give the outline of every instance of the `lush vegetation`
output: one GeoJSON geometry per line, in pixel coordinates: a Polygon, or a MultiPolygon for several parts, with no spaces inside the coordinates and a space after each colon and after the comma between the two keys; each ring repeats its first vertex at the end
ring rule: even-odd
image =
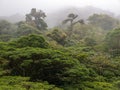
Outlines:
{"type": "Polygon", "coordinates": [[[0,90],[120,90],[120,39],[119,41],[120,35],[120,28],[119,21],[107,15],[99,15],[95,14],[89,17],[87,24],[84,20],[73,21],[79,16],[72,13],[68,15],[68,19],[64,20],[61,27],[56,27],[51,29],[45,30],[38,28],[38,26],[31,25],[31,23],[25,22],[19,22],[15,24],[12,24],[6,21],[0,21],[0,90]],[[72,23],[66,23],[70,21],[72,23]]]}

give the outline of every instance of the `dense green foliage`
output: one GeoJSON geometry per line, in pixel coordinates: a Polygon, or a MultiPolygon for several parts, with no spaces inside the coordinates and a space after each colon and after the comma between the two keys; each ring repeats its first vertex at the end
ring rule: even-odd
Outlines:
{"type": "Polygon", "coordinates": [[[15,36],[20,37],[21,36],[25,36],[31,34],[40,34],[40,31],[33,27],[27,24],[23,23],[18,23],[17,26],[18,24],[18,28],[16,32],[15,31],[15,36]]]}
{"type": "Polygon", "coordinates": [[[46,82],[41,83],[39,82],[40,83],[36,82],[35,83],[33,82],[29,82],[29,78],[27,77],[13,76],[5,76],[1,78],[0,79],[0,90],[51,90],[49,89],[56,90],[64,90],[59,88],[58,88],[53,85],[50,85],[46,82]]]}
{"type": "Polygon", "coordinates": [[[51,38],[57,42],[58,43],[62,45],[66,44],[65,43],[66,37],[67,37],[65,32],[62,31],[58,29],[54,29],[53,31],[47,34],[47,36],[51,38]]]}
{"type": "Polygon", "coordinates": [[[14,46],[19,48],[26,47],[35,47],[44,48],[48,48],[49,46],[49,45],[42,36],[36,35],[30,35],[22,37],[16,41],[10,42],[10,44],[14,46]]]}
{"type": "MultiPolygon", "coordinates": [[[[20,22],[16,24],[12,24],[6,21],[1,21],[0,24],[0,90],[120,90],[120,56],[119,58],[120,52],[120,44],[119,40],[120,36],[120,31],[119,27],[116,29],[112,29],[120,25],[111,26],[110,22],[113,21],[113,18],[106,15],[93,15],[88,19],[92,18],[91,21],[95,17],[95,21],[100,25],[93,25],[93,23],[83,24],[76,24],[72,26],[72,31],[68,28],[63,28],[57,27],[50,30],[46,31],[39,30],[25,22],[20,22]],[[97,21],[96,18],[99,18],[101,22],[98,23],[98,19],[97,21]],[[104,22],[105,27],[101,25],[104,22]]],[[[74,16],[70,13],[69,18],[74,17],[73,19],[78,16],[74,16]]]]}
{"type": "Polygon", "coordinates": [[[106,37],[106,47],[108,52],[112,54],[111,55],[115,56],[119,56],[120,54],[120,28],[116,29],[115,29],[108,33],[106,37]]]}

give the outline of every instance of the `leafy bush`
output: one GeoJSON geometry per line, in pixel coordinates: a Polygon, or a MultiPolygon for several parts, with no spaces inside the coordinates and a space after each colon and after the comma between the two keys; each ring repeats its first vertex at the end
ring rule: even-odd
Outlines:
{"type": "Polygon", "coordinates": [[[18,48],[27,47],[35,47],[44,48],[48,48],[49,46],[49,45],[42,36],[36,35],[30,35],[22,37],[17,40],[10,43],[12,45],[18,48]]]}
{"type": "Polygon", "coordinates": [[[63,89],[53,86],[55,85],[50,85],[46,82],[37,82],[33,83],[35,82],[31,82],[27,81],[30,79],[27,77],[13,76],[5,76],[3,77],[0,78],[0,83],[1,87],[0,85],[0,90],[51,90],[49,89],[56,90],[63,90],[63,89]]]}
{"type": "Polygon", "coordinates": [[[17,30],[15,34],[15,36],[20,37],[20,36],[24,36],[32,34],[40,34],[41,32],[37,29],[36,28],[24,23],[19,23],[18,26],[17,30]]]}

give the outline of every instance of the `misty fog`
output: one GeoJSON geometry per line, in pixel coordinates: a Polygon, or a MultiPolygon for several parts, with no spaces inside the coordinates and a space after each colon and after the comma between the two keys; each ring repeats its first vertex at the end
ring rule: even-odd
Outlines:
{"type": "Polygon", "coordinates": [[[28,13],[31,8],[36,8],[41,9],[47,13],[51,13],[60,9],[63,8],[73,6],[71,7],[76,7],[80,8],[78,7],[92,6],[105,10],[107,10],[116,14],[117,15],[119,15],[120,13],[120,0],[63,0],[65,1],[59,0],[0,0],[0,12],[1,10],[0,16],[9,16],[17,13],[22,14],[24,15],[27,11],[28,13]]]}
{"type": "Polygon", "coordinates": [[[103,13],[117,17],[119,17],[120,15],[120,1],[118,0],[87,0],[81,1],[83,0],[63,0],[65,1],[59,0],[34,0],[36,1],[30,0],[0,0],[0,11],[1,11],[0,15],[0,19],[4,19],[9,21],[12,22],[17,22],[23,20],[25,20],[25,14],[29,13],[32,7],[33,8],[37,8],[37,10],[42,10],[46,13],[47,17],[46,18],[46,22],[47,22],[49,27],[52,27],[59,24],[62,20],[64,20],[67,15],[72,12],[77,14],[81,17],[78,18],[88,19],[87,18],[94,13],[103,13]]]}

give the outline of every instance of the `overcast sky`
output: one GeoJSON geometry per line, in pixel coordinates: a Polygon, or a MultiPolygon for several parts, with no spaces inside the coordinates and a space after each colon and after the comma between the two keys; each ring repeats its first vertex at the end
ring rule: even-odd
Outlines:
{"type": "Polygon", "coordinates": [[[29,12],[31,8],[35,8],[40,9],[46,12],[47,13],[53,12],[55,10],[60,10],[58,9],[63,8],[69,6],[81,7],[88,6],[92,6],[106,10],[108,10],[117,14],[120,14],[120,0],[0,0],[0,16],[7,16],[18,13],[23,13],[21,14],[29,13],[29,12]]]}

